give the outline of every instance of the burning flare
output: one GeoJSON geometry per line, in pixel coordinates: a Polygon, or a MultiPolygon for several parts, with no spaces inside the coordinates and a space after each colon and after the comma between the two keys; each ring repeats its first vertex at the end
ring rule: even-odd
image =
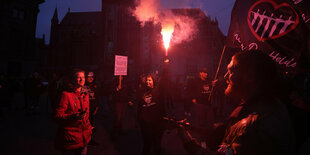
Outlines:
{"type": "MultiPolygon", "coordinates": [[[[174,9],[168,9],[162,5],[163,0],[134,0],[137,5],[134,10],[129,9],[134,16],[141,22],[141,26],[144,27],[146,22],[152,22],[154,25],[161,24],[162,29],[161,32],[163,38],[164,46],[166,50],[166,57],[168,54],[168,49],[171,40],[175,45],[181,43],[184,41],[188,42],[192,40],[197,32],[198,32],[196,20],[200,20],[205,18],[205,13],[201,13],[196,17],[187,16],[191,14],[189,11],[192,9],[177,9],[175,13],[172,10],[174,9]],[[171,39],[173,33],[173,41],[171,39]]],[[[189,0],[167,0],[177,4],[181,6],[189,4],[189,0]]],[[[184,7],[187,8],[189,7],[184,7]]]]}
{"type": "Polygon", "coordinates": [[[161,31],[162,36],[163,38],[164,46],[166,50],[165,56],[166,55],[167,57],[168,53],[168,50],[170,43],[172,35],[172,34],[174,31],[174,25],[167,25],[169,26],[164,26],[161,31]]]}

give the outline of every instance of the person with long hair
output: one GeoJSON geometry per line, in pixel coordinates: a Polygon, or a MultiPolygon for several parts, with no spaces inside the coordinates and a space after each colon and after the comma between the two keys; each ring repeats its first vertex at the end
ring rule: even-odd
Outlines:
{"type": "Polygon", "coordinates": [[[164,132],[163,123],[162,117],[164,116],[164,105],[162,101],[162,96],[159,90],[159,86],[157,78],[155,74],[149,74],[146,76],[145,87],[138,97],[138,110],[137,108],[138,116],[138,122],[139,120],[142,135],[144,144],[142,154],[145,155],[149,154],[151,149],[153,148],[154,154],[159,155],[160,153],[160,148],[163,132],[164,132]]]}
{"type": "Polygon", "coordinates": [[[89,120],[91,124],[94,128],[92,131],[93,131],[91,140],[89,144],[89,145],[94,146],[96,146],[100,144],[94,139],[96,131],[95,120],[95,116],[97,113],[99,108],[98,93],[98,87],[96,81],[94,72],[91,71],[87,73],[86,83],[85,85],[87,90],[86,90],[89,94],[89,103],[90,111],[89,120]]]}
{"type": "Polygon", "coordinates": [[[86,155],[87,150],[87,146],[91,139],[92,127],[89,120],[89,94],[83,90],[85,82],[85,72],[82,70],[74,69],[70,76],[70,82],[68,86],[67,90],[63,91],[62,94],[61,99],[55,110],[55,114],[53,116],[58,125],[58,127],[55,140],[55,144],[56,148],[60,149],[63,155],[73,154],[74,155],[86,155]]]}

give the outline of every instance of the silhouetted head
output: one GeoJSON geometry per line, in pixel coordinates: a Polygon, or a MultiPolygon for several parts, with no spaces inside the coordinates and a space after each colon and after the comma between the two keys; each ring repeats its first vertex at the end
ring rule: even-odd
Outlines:
{"type": "Polygon", "coordinates": [[[87,83],[93,83],[95,79],[95,77],[94,72],[88,72],[87,75],[87,83]]]}
{"type": "Polygon", "coordinates": [[[34,78],[37,79],[38,79],[40,75],[39,74],[38,72],[34,72],[33,75],[34,78]]]}
{"type": "Polygon", "coordinates": [[[278,85],[278,73],[275,64],[270,57],[261,51],[257,50],[251,50],[253,51],[240,52],[234,55],[231,60],[227,68],[228,72],[226,74],[224,78],[226,79],[228,85],[225,91],[225,94],[231,96],[236,97],[241,99],[245,99],[254,97],[258,95],[271,96],[275,95],[275,91],[278,85]]]}
{"type": "Polygon", "coordinates": [[[208,76],[207,69],[206,67],[202,67],[199,72],[199,75],[200,79],[205,80],[206,80],[208,76]]]}

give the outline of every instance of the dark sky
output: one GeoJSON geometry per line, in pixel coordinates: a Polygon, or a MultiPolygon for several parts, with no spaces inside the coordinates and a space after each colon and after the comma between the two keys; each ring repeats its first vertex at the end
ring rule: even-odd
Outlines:
{"type": "MultiPolygon", "coordinates": [[[[45,33],[46,43],[50,42],[49,41],[49,37],[52,16],[57,5],[58,13],[58,17],[60,22],[64,16],[67,12],[69,7],[71,12],[78,12],[101,11],[101,0],[45,0],[45,2],[39,6],[40,11],[38,15],[37,28],[36,33],[36,37],[41,38],[45,33]]],[[[219,22],[219,26],[223,33],[226,34],[229,26],[231,10],[235,1],[236,0],[162,0],[162,5],[167,8],[200,8],[204,11],[206,15],[210,16],[212,18],[217,18],[219,22]]]]}

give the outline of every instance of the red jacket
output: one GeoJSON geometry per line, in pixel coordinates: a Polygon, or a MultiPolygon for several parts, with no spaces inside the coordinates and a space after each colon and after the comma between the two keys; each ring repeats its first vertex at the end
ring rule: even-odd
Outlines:
{"type": "Polygon", "coordinates": [[[57,105],[54,117],[59,126],[57,131],[55,140],[55,144],[57,148],[66,150],[79,148],[86,147],[91,139],[92,127],[89,121],[89,94],[83,94],[71,92],[64,91],[61,98],[60,103],[57,105]],[[83,120],[78,120],[73,114],[86,110],[86,116],[83,120]]]}

